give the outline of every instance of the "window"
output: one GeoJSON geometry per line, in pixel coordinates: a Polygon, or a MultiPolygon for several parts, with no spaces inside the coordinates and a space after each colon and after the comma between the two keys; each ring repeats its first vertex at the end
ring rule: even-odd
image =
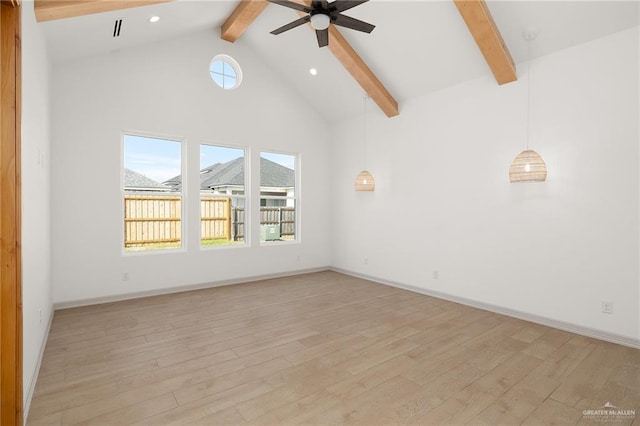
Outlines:
{"type": "Polygon", "coordinates": [[[211,77],[216,84],[223,89],[230,90],[239,87],[242,81],[242,72],[238,62],[228,55],[221,54],[215,56],[210,63],[209,69],[211,77]]]}
{"type": "Polygon", "coordinates": [[[201,246],[219,246],[245,243],[245,150],[236,148],[202,144],[200,148],[200,206],[201,246]]]}
{"type": "Polygon", "coordinates": [[[297,202],[296,181],[296,155],[286,154],[262,152],[260,158],[260,223],[261,241],[296,241],[297,216],[296,211],[297,202]]]}
{"type": "Polygon", "coordinates": [[[140,251],[182,248],[182,188],[179,178],[182,172],[182,142],[177,140],[128,134],[123,134],[123,176],[122,183],[124,206],[124,251],[140,251]]]}

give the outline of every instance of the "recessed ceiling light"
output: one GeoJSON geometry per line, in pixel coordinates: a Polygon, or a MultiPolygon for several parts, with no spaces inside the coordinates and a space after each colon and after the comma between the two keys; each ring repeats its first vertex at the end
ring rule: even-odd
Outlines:
{"type": "Polygon", "coordinates": [[[158,22],[160,19],[160,17],[158,16],[153,16],[149,18],[149,22],[154,23],[158,22]]]}
{"type": "Polygon", "coordinates": [[[309,72],[312,76],[316,76],[318,72],[316,68],[311,68],[309,71],[309,72]]]}

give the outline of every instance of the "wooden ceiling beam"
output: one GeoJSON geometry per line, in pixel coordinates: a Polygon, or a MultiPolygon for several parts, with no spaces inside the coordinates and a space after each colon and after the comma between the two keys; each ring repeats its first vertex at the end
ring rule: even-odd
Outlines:
{"type": "Polygon", "coordinates": [[[92,14],[155,4],[169,2],[174,0],[35,0],[34,7],[37,22],[49,21],[92,14]]]}
{"type": "Polygon", "coordinates": [[[223,24],[221,30],[221,38],[232,43],[236,41],[253,22],[263,11],[268,6],[269,2],[265,0],[241,0],[235,9],[223,24]]]}
{"type": "Polygon", "coordinates": [[[496,25],[484,0],[453,0],[468,28],[480,49],[496,80],[500,85],[515,81],[517,80],[516,68],[510,53],[496,25]]]}
{"type": "Polygon", "coordinates": [[[329,30],[329,43],[328,48],[332,53],[372,99],[388,117],[393,117],[399,115],[398,103],[391,94],[373,72],[351,46],[334,25],[330,25],[329,30]]]}

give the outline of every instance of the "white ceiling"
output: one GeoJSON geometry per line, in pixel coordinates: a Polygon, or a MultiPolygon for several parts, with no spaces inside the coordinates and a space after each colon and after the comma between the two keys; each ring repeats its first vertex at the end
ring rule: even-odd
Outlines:
{"type": "MultiPolygon", "coordinates": [[[[400,114],[404,100],[481,76],[491,76],[490,71],[452,1],[406,1],[373,0],[344,13],[377,26],[370,35],[342,28],[342,33],[400,104],[400,114]]],[[[237,1],[209,1],[179,0],[174,2],[42,23],[48,42],[51,60],[56,63],[164,40],[197,31],[212,30],[212,37],[219,37],[219,27],[236,7],[237,1]],[[115,40],[112,35],[115,18],[123,18],[121,36],[115,40]],[[162,18],[157,24],[150,24],[147,19],[154,14],[162,18]]],[[[328,122],[362,113],[364,92],[326,48],[318,49],[314,34],[306,25],[274,37],[268,32],[298,18],[294,10],[270,4],[236,43],[244,43],[272,68],[282,75],[328,122]],[[308,71],[312,67],[318,68],[318,76],[312,77],[308,71]]],[[[490,11],[516,63],[526,61],[528,45],[521,36],[524,30],[535,27],[540,34],[530,47],[534,58],[601,37],[639,24],[640,10],[638,1],[535,1],[487,1],[490,11]]]]}

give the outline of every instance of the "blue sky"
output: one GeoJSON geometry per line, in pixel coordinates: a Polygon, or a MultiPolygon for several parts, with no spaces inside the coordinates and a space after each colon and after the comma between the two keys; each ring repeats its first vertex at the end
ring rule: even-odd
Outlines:
{"type": "Polygon", "coordinates": [[[175,141],[130,135],[124,135],[124,167],[142,174],[145,176],[158,182],[162,182],[181,174],[181,142],[175,141]]]}
{"type": "Polygon", "coordinates": [[[293,155],[275,153],[267,152],[262,152],[261,157],[265,158],[274,162],[282,165],[290,169],[295,170],[295,156],[293,155]]]}
{"type": "MultiPolygon", "coordinates": [[[[124,167],[135,171],[158,182],[163,182],[182,173],[180,168],[181,162],[181,142],[171,140],[156,138],[131,135],[124,135],[124,167]]],[[[244,149],[201,144],[200,149],[200,170],[216,163],[225,163],[240,157],[244,155],[244,149]]],[[[295,168],[295,156],[291,155],[267,152],[262,152],[261,157],[268,159],[291,169],[295,168]]]]}
{"type": "Polygon", "coordinates": [[[244,156],[244,149],[205,145],[203,143],[200,147],[200,168],[201,170],[213,164],[220,163],[225,163],[244,156]]]}

